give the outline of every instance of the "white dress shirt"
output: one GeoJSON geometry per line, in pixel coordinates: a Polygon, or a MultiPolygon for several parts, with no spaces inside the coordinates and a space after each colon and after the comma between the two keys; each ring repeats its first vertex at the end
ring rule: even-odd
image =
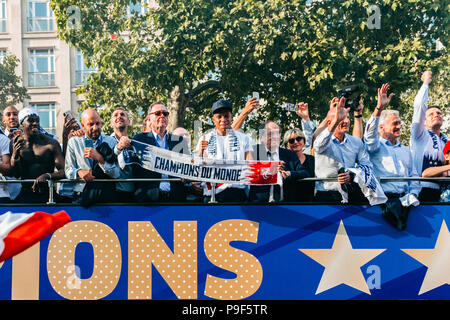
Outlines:
{"type": "MultiPolygon", "coordinates": [[[[315,154],[315,174],[317,178],[336,178],[340,168],[354,168],[358,164],[367,166],[373,168],[368,155],[361,139],[346,134],[342,142],[341,142],[326,128],[317,136],[313,146],[315,154]]],[[[340,191],[340,184],[337,182],[330,182],[316,181],[316,191],[340,191]]]]}
{"type": "MultiPolygon", "coordinates": [[[[378,136],[378,130],[380,117],[372,117],[369,120],[366,125],[364,137],[369,155],[373,166],[374,172],[377,177],[417,177],[417,174],[410,149],[398,142],[394,145],[389,141],[378,136]]],[[[418,196],[421,189],[420,181],[406,181],[404,182],[380,182],[385,193],[392,193],[405,194],[412,193],[418,196]]]]}

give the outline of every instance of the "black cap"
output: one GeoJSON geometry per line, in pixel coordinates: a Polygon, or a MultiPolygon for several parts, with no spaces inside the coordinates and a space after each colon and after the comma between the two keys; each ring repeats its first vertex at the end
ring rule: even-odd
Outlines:
{"type": "Polygon", "coordinates": [[[218,110],[223,109],[228,109],[226,110],[232,111],[232,107],[230,102],[222,99],[217,101],[212,105],[212,109],[211,110],[212,114],[215,114],[218,110]]]}

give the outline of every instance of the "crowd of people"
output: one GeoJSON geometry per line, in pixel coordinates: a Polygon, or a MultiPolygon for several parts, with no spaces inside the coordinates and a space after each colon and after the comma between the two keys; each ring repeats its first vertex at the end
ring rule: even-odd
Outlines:
{"type": "MultiPolygon", "coordinates": [[[[55,138],[40,127],[39,115],[29,107],[19,111],[12,105],[3,110],[2,120],[5,127],[0,137],[1,164],[0,172],[5,179],[32,179],[34,183],[0,183],[0,202],[40,203],[48,200],[48,180],[72,179],[76,182],[60,182],[55,197],[56,202],[73,202],[87,207],[95,203],[120,202],[182,202],[186,201],[209,202],[214,189],[217,202],[248,202],[252,203],[320,201],[330,203],[371,203],[361,185],[356,168],[365,174],[372,173],[377,177],[403,178],[408,177],[448,177],[450,170],[450,142],[441,130],[443,119],[440,107],[426,105],[432,77],[431,70],[422,74],[422,85],[416,96],[410,136],[410,147],[404,146],[399,141],[402,129],[402,120],[398,111],[387,109],[393,96],[387,83],[378,89],[378,102],[370,118],[363,127],[362,115],[363,107],[362,102],[353,112],[354,121],[352,134],[350,134],[351,116],[345,97],[332,98],[326,118],[315,128],[309,117],[308,103],[298,103],[297,115],[301,118],[301,128],[291,129],[282,134],[279,124],[270,120],[261,125],[257,144],[240,129],[250,113],[257,109],[259,101],[252,97],[233,123],[233,107],[228,100],[219,100],[211,107],[211,116],[214,128],[203,135],[192,150],[190,133],[182,127],[168,133],[169,111],[163,103],[156,102],[149,106],[141,133],[131,138],[128,134],[130,119],[126,108],[116,108],[109,121],[114,133],[109,135],[102,134],[102,119],[95,109],[85,109],[81,115],[81,123],[66,114],[61,146],[55,138]],[[130,148],[132,140],[170,150],[192,154],[205,158],[224,160],[267,160],[279,162],[278,172],[280,184],[260,186],[235,184],[222,184],[212,189],[205,182],[187,181],[148,170],[138,164],[121,168],[118,164],[118,156],[124,148],[130,148]],[[105,182],[104,179],[127,179],[131,178],[169,179],[165,181],[105,182]],[[324,178],[318,181],[302,181],[307,177],[324,178]]],[[[381,181],[380,185],[388,200],[383,205],[386,212],[401,200],[406,211],[413,203],[448,200],[448,184],[442,183],[408,180],[404,181],[381,181]]]]}

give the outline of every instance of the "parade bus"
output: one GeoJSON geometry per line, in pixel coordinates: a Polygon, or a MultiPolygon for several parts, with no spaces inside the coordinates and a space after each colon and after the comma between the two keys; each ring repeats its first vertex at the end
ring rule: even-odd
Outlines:
{"type": "MultiPolygon", "coordinates": [[[[53,214],[64,211],[70,218],[70,222],[27,249],[0,264],[0,299],[5,300],[147,300],[392,300],[441,300],[450,298],[450,207],[448,203],[430,203],[417,205],[411,209],[405,230],[397,230],[383,219],[380,207],[360,204],[294,203],[253,204],[249,203],[217,203],[213,197],[209,203],[188,202],[184,203],[149,203],[144,205],[131,203],[103,203],[87,208],[68,203],[61,204],[53,202],[54,188],[60,182],[50,180],[49,202],[39,204],[2,204],[2,213],[9,212],[16,214],[39,212],[53,214]]],[[[152,180],[156,179],[117,179],[110,182],[152,180]]],[[[21,182],[11,180],[6,183],[21,182]]]]}

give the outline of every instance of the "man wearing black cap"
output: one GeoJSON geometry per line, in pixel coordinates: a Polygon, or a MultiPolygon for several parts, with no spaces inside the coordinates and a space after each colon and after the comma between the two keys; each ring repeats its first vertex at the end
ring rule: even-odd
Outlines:
{"type": "MultiPolygon", "coordinates": [[[[232,130],[232,107],[230,102],[226,100],[219,100],[212,105],[212,120],[216,128],[209,132],[202,137],[199,142],[196,149],[199,155],[206,158],[211,158],[219,160],[252,160],[251,152],[253,151],[251,139],[246,135],[238,131],[232,130]]],[[[246,186],[237,184],[221,184],[216,187],[215,195],[218,202],[243,202],[247,200],[247,196],[245,190],[246,186]]],[[[207,183],[204,187],[204,202],[209,202],[211,195],[211,189],[207,183]]]]}

